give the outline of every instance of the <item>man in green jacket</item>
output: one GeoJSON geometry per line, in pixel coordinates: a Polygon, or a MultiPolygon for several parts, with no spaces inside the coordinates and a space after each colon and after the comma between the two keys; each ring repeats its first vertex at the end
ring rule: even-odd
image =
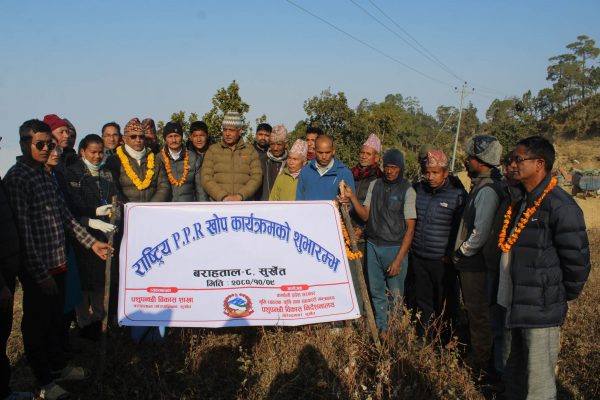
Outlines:
{"type": "Polygon", "coordinates": [[[243,122],[241,115],[236,112],[229,112],[224,115],[222,140],[209,148],[204,159],[201,171],[201,178],[202,184],[208,196],[214,201],[236,201],[251,200],[262,183],[262,169],[259,156],[253,146],[246,143],[241,137],[243,122]]]}

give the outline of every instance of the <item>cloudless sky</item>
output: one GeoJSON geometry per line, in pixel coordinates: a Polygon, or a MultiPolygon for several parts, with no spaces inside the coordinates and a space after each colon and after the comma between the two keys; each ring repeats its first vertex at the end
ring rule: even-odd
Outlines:
{"type": "MultiPolygon", "coordinates": [[[[98,133],[103,123],[114,120],[123,126],[132,117],[166,120],[176,111],[196,112],[201,116],[211,108],[212,95],[235,79],[239,83],[241,96],[252,107],[246,117],[251,122],[264,113],[272,124],[285,123],[290,129],[305,116],[302,102],[328,88],[345,93],[352,108],[364,98],[379,102],[390,92],[418,98],[426,112],[433,114],[439,104],[458,106],[459,96],[453,89],[462,82],[433,63],[369,17],[350,0],[298,0],[294,2],[399,61],[441,82],[430,80],[350,38],[284,0],[183,1],[81,0],[49,1],[3,0],[0,4],[0,137],[0,174],[4,175],[18,153],[18,127],[23,121],[53,112],[74,122],[80,138],[89,133],[98,133]]],[[[467,98],[475,104],[482,118],[493,98],[512,96],[549,86],[545,79],[549,57],[566,52],[565,46],[582,33],[600,41],[600,1],[485,0],[427,1],[371,0],[476,91],[467,98]]],[[[353,0],[396,31],[403,33],[375,8],[369,0],[353,0]]]]}

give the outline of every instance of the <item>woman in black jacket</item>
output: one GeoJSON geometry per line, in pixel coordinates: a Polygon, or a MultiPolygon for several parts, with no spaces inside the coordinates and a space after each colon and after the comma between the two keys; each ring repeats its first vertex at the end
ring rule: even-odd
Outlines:
{"type": "MultiPolygon", "coordinates": [[[[104,166],[104,151],[103,140],[99,135],[91,134],[82,139],[79,146],[80,159],[67,169],[67,185],[71,209],[74,215],[85,228],[98,240],[107,241],[106,234],[114,230],[116,226],[108,224],[112,198],[116,195],[121,199],[111,173],[104,166]]],[[[82,337],[93,339],[99,337],[101,326],[101,322],[105,313],[104,302],[105,267],[104,262],[82,247],[77,244],[75,252],[79,268],[83,300],[76,310],[82,337]]]]}

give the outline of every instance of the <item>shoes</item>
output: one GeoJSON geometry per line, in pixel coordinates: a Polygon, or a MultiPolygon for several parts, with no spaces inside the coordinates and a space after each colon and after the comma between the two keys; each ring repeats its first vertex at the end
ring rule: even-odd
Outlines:
{"type": "Polygon", "coordinates": [[[2,400],[33,400],[34,398],[33,393],[29,392],[11,392],[8,396],[4,397],[4,399],[2,400]]]}
{"type": "Polygon", "coordinates": [[[41,388],[39,398],[45,400],[68,400],[73,398],[70,393],[56,383],[53,382],[41,388]]]}

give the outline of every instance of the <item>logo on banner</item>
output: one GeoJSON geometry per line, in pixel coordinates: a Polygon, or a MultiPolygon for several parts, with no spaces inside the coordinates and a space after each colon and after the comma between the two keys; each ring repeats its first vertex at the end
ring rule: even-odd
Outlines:
{"type": "Polygon", "coordinates": [[[230,317],[235,318],[240,318],[245,317],[251,315],[254,311],[252,308],[252,302],[250,298],[246,295],[242,293],[237,293],[229,295],[225,298],[223,303],[224,309],[224,314],[230,317]]]}

